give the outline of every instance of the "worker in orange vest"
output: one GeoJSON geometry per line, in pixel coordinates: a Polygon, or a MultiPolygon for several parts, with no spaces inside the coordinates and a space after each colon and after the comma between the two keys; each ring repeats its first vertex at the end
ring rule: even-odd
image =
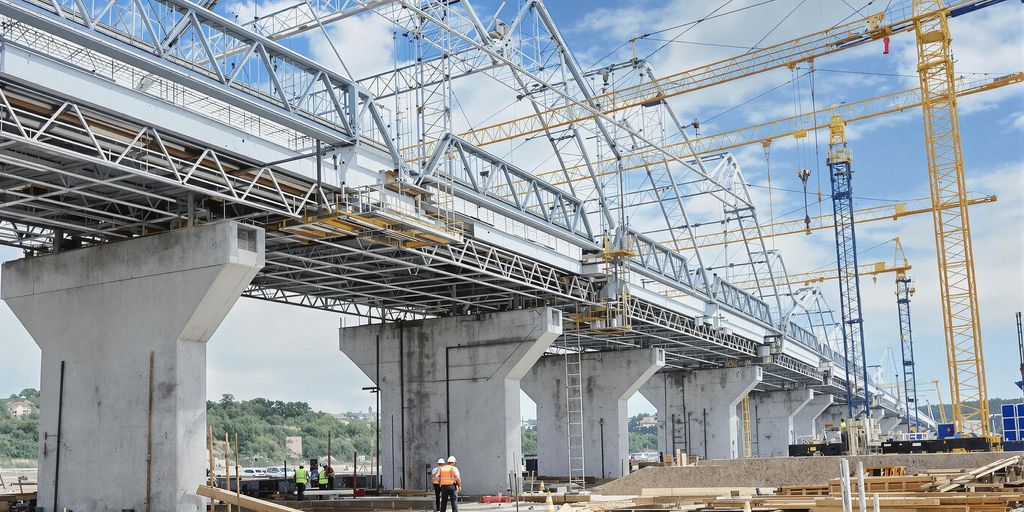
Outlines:
{"type": "Polygon", "coordinates": [[[453,455],[447,459],[447,463],[438,469],[438,478],[441,489],[441,499],[442,503],[441,512],[447,512],[448,501],[452,506],[452,512],[458,512],[457,501],[458,497],[458,493],[461,489],[461,475],[456,467],[457,460],[453,455]]]}
{"type": "Polygon", "coordinates": [[[442,457],[437,460],[437,466],[431,470],[431,479],[435,496],[435,512],[440,512],[441,508],[441,489],[439,477],[439,470],[445,465],[445,461],[442,457]]]}

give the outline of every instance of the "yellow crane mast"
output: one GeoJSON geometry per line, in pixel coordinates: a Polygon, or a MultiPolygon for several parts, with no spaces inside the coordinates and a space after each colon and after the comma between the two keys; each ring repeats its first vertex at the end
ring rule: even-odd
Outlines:
{"type": "Polygon", "coordinates": [[[984,364],[973,255],[955,87],[954,66],[951,53],[951,36],[948,24],[948,14],[940,0],[914,0],[914,28],[916,36],[922,108],[939,273],[939,279],[954,427],[956,432],[974,431],[973,422],[978,422],[977,433],[984,437],[990,436],[988,397],[984,364]]]}

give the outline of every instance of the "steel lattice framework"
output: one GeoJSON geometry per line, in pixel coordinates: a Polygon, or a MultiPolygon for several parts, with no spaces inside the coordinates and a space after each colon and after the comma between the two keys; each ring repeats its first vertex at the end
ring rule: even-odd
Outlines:
{"type": "Polygon", "coordinates": [[[914,0],[914,10],[920,17],[915,21],[924,124],[931,197],[934,207],[949,204],[956,207],[935,209],[933,215],[938,261],[939,279],[954,424],[957,432],[976,431],[986,438],[989,434],[989,408],[982,347],[982,341],[964,170],[955,87],[954,67],[950,47],[951,39],[946,11],[931,12],[936,7],[941,7],[941,1],[914,0]]]}
{"type": "Polygon", "coordinates": [[[847,363],[847,406],[850,417],[855,417],[862,412],[867,416],[871,416],[871,398],[866,363],[860,283],[854,217],[851,156],[846,146],[845,124],[841,118],[834,117],[832,123],[830,149],[828,160],[832,196],[837,260],[843,328],[844,352],[847,363]]]}
{"type": "Polygon", "coordinates": [[[904,383],[904,399],[907,411],[906,424],[909,432],[911,426],[920,429],[920,422],[916,386],[916,377],[910,306],[910,298],[914,291],[912,280],[907,276],[905,271],[897,272],[896,281],[896,290],[901,347],[902,370],[904,383]]]}

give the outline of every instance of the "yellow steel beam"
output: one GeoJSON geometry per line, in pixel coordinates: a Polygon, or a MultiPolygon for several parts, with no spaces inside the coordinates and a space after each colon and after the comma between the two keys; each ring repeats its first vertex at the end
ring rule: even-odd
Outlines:
{"type": "Polygon", "coordinates": [[[938,3],[934,10],[908,18],[881,24],[880,13],[794,39],[636,85],[611,91],[580,102],[573,102],[557,106],[540,113],[478,128],[462,134],[465,139],[478,146],[484,146],[542,132],[595,118],[595,110],[607,114],[660,101],[672,97],[775,69],[794,66],[837,52],[862,45],[890,35],[913,30],[915,21],[940,13],[944,15],[952,7],[975,3],[977,1],[953,1],[947,7],[938,3]]]}
{"type": "MultiPolygon", "coordinates": [[[[773,140],[788,137],[802,138],[815,130],[827,128],[832,115],[839,114],[848,124],[887,114],[905,111],[920,106],[920,90],[916,88],[827,107],[813,112],[704,136],[663,146],[675,158],[686,160],[701,155],[716,153],[755,143],[769,143],[773,140]]],[[[599,177],[629,171],[644,170],[645,166],[671,164],[663,152],[647,149],[633,154],[622,162],[621,172],[617,166],[615,159],[611,158],[596,161],[594,165],[599,177]]],[[[1024,71],[981,82],[957,81],[957,95],[961,97],[1024,82],[1024,71]]],[[[569,180],[564,179],[565,174],[562,169],[543,171],[536,174],[555,185],[591,180],[589,173],[584,174],[585,168],[581,165],[567,168],[569,180]]]]}
{"type": "MultiPolygon", "coordinates": [[[[854,211],[854,222],[858,224],[883,220],[896,220],[904,217],[932,212],[934,208],[929,198],[921,199],[861,209],[854,211]]],[[[813,231],[834,228],[834,219],[832,213],[810,217],[810,223],[806,224],[804,218],[783,220],[761,226],[764,238],[800,233],[809,234],[813,231]]],[[[696,235],[695,240],[698,248],[719,246],[743,240],[743,231],[737,228],[722,232],[696,235]]],[[[668,240],[661,242],[671,246],[678,244],[679,250],[692,250],[695,244],[688,238],[674,240],[668,240]]],[[[968,198],[968,205],[986,204],[996,202],[998,196],[988,195],[968,198]]],[[[959,206],[946,204],[942,207],[950,208],[959,206]]]]}

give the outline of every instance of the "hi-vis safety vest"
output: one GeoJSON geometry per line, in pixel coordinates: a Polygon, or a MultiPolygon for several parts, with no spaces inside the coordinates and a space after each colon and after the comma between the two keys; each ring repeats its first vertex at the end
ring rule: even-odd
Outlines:
{"type": "Polygon", "coordinates": [[[318,484],[325,485],[329,483],[328,475],[327,474],[326,467],[319,472],[318,484]]]}
{"type": "Polygon", "coordinates": [[[439,468],[437,477],[441,486],[449,486],[457,484],[455,477],[455,467],[452,465],[444,465],[439,468]]]}
{"type": "Polygon", "coordinates": [[[307,483],[308,478],[307,474],[307,470],[303,468],[295,469],[295,476],[294,474],[296,484],[303,484],[307,483]]]}
{"type": "Polygon", "coordinates": [[[439,484],[440,482],[439,477],[440,467],[435,467],[431,472],[431,478],[432,484],[439,484]]]}

